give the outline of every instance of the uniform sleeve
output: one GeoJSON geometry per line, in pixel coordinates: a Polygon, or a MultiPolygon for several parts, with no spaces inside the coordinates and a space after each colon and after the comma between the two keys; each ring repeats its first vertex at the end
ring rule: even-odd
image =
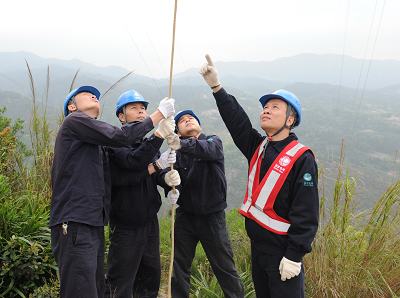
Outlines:
{"type": "Polygon", "coordinates": [[[318,187],[317,183],[318,179],[317,166],[314,158],[311,152],[307,151],[300,159],[296,161],[295,166],[296,170],[295,175],[295,181],[292,192],[293,200],[289,211],[288,218],[291,225],[288,231],[288,246],[285,255],[288,259],[296,262],[300,262],[305,254],[311,252],[311,244],[315,237],[318,228],[319,214],[319,202],[318,187]]]}
{"type": "Polygon", "coordinates": [[[165,178],[165,174],[171,169],[167,168],[160,171],[158,171],[152,174],[153,175],[154,175],[156,183],[164,189],[166,195],[171,188],[171,187],[166,184],[164,178],[165,178]]]}
{"type": "Polygon", "coordinates": [[[134,143],[138,139],[143,138],[149,131],[153,129],[153,124],[151,118],[147,117],[144,121],[132,124],[126,125],[121,128],[108,124],[108,123],[91,118],[83,113],[79,112],[75,112],[65,118],[65,124],[74,137],[83,142],[98,145],[117,147],[128,146],[134,143]]]}
{"type": "Polygon", "coordinates": [[[181,146],[180,152],[191,155],[197,158],[205,160],[220,160],[224,158],[223,153],[223,147],[222,142],[220,138],[216,136],[210,136],[205,139],[201,139],[201,140],[194,138],[185,139],[181,140],[181,146]]]}
{"type": "Polygon", "coordinates": [[[235,97],[229,94],[222,88],[222,89],[215,93],[214,94],[219,112],[232,137],[235,144],[248,160],[251,160],[253,154],[259,144],[263,141],[263,137],[257,130],[252,127],[249,117],[237,101],[235,97]]]}
{"type": "Polygon", "coordinates": [[[137,171],[146,170],[148,166],[154,159],[158,154],[163,141],[164,140],[155,136],[151,136],[150,138],[145,140],[139,147],[135,148],[115,148],[110,150],[110,158],[118,167],[128,169],[132,169],[137,171]]]}

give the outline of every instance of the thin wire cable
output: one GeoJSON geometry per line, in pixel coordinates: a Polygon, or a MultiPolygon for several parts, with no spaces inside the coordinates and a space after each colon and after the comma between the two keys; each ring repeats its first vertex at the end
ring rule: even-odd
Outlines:
{"type": "Polygon", "coordinates": [[[151,77],[151,79],[158,92],[160,96],[161,99],[162,95],[161,89],[159,85],[155,79],[150,67],[149,66],[141,51],[134,39],[131,33],[127,30],[127,32],[129,36],[131,41],[135,47],[139,55],[151,77]]]}
{"type": "Polygon", "coordinates": [[[340,106],[341,95],[342,87],[343,75],[344,63],[344,59],[346,47],[347,40],[348,34],[350,8],[351,0],[347,0],[347,5],[345,19],[345,30],[343,40],[343,44],[341,61],[340,68],[339,76],[338,91],[338,97],[336,102],[336,106],[340,106]]]}
{"type": "Polygon", "coordinates": [[[382,8],[379,19],[376,33],[374,41],[372,46],[371,55],[369,60],[366,74],[363,87],[362,90],[359,104],[361,105],[362,101],[364,97],[365,91],[369,76],[371,66],[374,55],[377,42],[379,35],[382,22],[383,18],[384,11],[386,2],[386,0],[383,0],[382,8]]]}
{"type": "MultiPolygon", "coordinates": [[[[359,118],[362,102],[365,94],[365,90],[367,85],[368,80],[372,62],[374,55],[375,50],[377,41],[379,36],[381,26],[383,18],[386,1],[387,0],[383,0],[383,3],[380,15],[378,21],[378,23],[375,38],[372,45],[371,50],[370,58],[368,60],[368,64],[362,89],[361,88],[360,95],[357,107],[357,113],[356,113],[351,131],[353,134],[353,136],[356,136],[355,132],[355,128],[359,118]]],[[[374,21],[377,8],[377,5],[378,1],[376,1],[376,3],[374,11],[374,21]]],[[[372,30],[372,22],[370,28],[370,34],[372,30]]]]}
{"type": "Polygon", "coordinates": [[[146,36],[151,46],[152,47],[158,61],[158,62],[162,69],[165,69],[166,67],[166,66],[162,60],[160,56],[156,46],[155,45],[155,44],[151,38],[150,37],[148,32],[146,30],[145,32],[146,36]]]}
{"type": "MultiPolygon", "coordinates": [[[[364,67],[367,56],[368,48],[370,41],[371,36],[376,14],[378,2],[378,0],[376,0],[372,17],[372,20],[369,27],[367,40],[363,54],[361,67],[357,81],[356,88],[355,92],[354,99],[357,99],[359,93],[362,75],[364,70],[364,67]]],[[[352,132],[353,132],[355,124],[354,122],[353,124],[353,129],[349,131],[352,132]]],[[[359,111],[356,112],[359,113],[359,111]]]]}

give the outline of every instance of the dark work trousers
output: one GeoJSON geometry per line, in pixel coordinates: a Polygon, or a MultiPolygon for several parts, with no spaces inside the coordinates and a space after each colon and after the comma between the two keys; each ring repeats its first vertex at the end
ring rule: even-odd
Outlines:
{"type": "Polygon", "coordinates": [[[252,267],[252,276],[257,298],[304,298],[304,270],[303,266],[300,275],[282,282],[279,270],[280,261],[284,255],[271,255],[260,252],[256,248],[256,244],[251,243],[252,267]]]}
{"type": "Polygon", "coordinates": [[[198,242],[202,245],[215,275],[224,293],[224,297],[244,297],[244,290],[234,264],[233,255],[226,227],[225,212],[221,211],[208,215],[200,215],[186,214],[178,208],[177,210],[175,226],[175,251],[172,284],[172,298],[184,298],[189,297],[190,279],[190,274],[191,266],[195,253],[198,242]]]}
{"type": "Polygon", "coordinates": [[[59,268],[60,282],[60,294],[61,298],[98,298],[103,297],[104,291],[104,227],[92,226],[80,223],[73,222],[69,222],[66,235],[65,236],[61,225],[56,225],[51,228],[51,239],[52,251],[59,268]]]}
{"type": "Polygon", "coordinates": [[[125,229],[118,226],[111,227],[109,255],[108,256],[108,270],[106,280],[106,297],[121,298],[142,297],[152,297],[156,298],[159,290],[161,274],[159,239],[159,226],[157,216],[155,216],[153,220],[142,226],[132,229],[125,229]]]}

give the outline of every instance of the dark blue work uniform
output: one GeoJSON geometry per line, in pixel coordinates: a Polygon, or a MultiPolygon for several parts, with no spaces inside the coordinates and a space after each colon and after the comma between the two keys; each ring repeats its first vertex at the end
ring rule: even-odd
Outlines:
{"type": "Polygon", "coordinates": [[[153,135],[149,139],[140,140],[129,148],[107,148],[110,162],[112,185],[111,193],[110,232],[110,244],[108,258],[108,270],[106,280],[106,297],[121,298],[140,297],[157,297],[160,285],[161,271],[159,243],[159,226],[157,216],[161,203],[161,198],[157,188],[157,183],[166,184],[159,182],[159,173],[148,174],[148,165],[159,157],[159,150],[164,140],[153,135]]]}
{"type": "MultiPolygon", "coordinates": [[[[246,231],[251,241],[252,263],[252,275],[257,297],[261,298],[270,297],[304,297],[304,269],[297,277],[284,281],[280,280],[279,265],[283,256],[295,262],[301,262],[304,255],[311,252],[311,244],[316,234],[318,226],[319,202],[317,183],[317,166],[313,154],[307,150],[295,163],[276,199],[274,209],[279,216],[288,220],[291,224],[287,235],[279,235],[265,229],[249,218],[245,218],[246,231]],[[305,182],[303,176],[310,173],[313,180],[305,182]]],[[[253,128],[247,115],[234,97],[222,89],[214,94],[220,114],[236,145],[247,159],[249,163],[254,153],[265,137],[253,128]]],[[[272,163],[283,149],[292,141],[298,139],[293,132],[286,139],[279,141],[269,141],[261,164],[260,175],[260,181],[264,177],[272,163]]]]}
{"type": "Polygon", "coordinates": [[[104,289],[104,270],[103,266],[104,250],[104,224],[108,222],[109,203],[107,179],[108,180],[107,163],[102,146],[113,146],[118,147],[131,145],[154,127],[150,117],[140,123],[126,126],[121,129],[100,121],[96,120],[81,112],[73,112],[65,118],[59,130],[55,144],[54,156],[51,175],[52,179],[52,196],[50,218],[50,222],[52,241],[52,250],[59,268],[60,278],[60,297],[86,297],[84,298],[103,297],[104,289]]]}
{"type": "Polygon", "coordinates": [[[226,202],[226,181],[224,167],[224,158],[222,140],[217,136],[213,135],[207,136],[202,134],[197,138],[191,138],[181,139],[182,148],[177,151],[177,160],[174,168],[178,170],[181,178],[181,185],[177,187],[181,193],[177,203],[179,207],[176,214],[175,231],[175,245],[174,266],[172,282],[172,297],[177,298],[189,297],[190,279],[190,270],[198,242],[202,245],[215,275],[226,297],[244,297],[243,287],[234,264],[233,254],[226,226],[225,214],[226,202]]]}

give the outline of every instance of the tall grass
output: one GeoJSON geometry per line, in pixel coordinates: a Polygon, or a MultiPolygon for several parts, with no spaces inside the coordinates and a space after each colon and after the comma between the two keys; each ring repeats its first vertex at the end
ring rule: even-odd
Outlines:
{"type": "Polygon", "coordinates": [[[39,106],[37,97],[35,84],[31,69],[27,60],[26,63],[32,102],[31,117],[29,128],[33,161],[33,166],[30,171],[28,188],[33,192],[37,194],[37,198],[44,197],[49,200],[51,195],[50,174],[50,169],[53,155],[52,150],[52,132],[50,129],[47,117],[47,106],[50,83],[50,70],[49,66],[47,67],[46,82],[44,97],[39,106]]]}
{"type": "MultiPolygon", "coordinates": [[[[134,71],[129,71],[129,72],[120,78],[115,82],[103,93],[99,99],[99,100],[103,98],[117,86],[123,81],[130,76],[133,72],[134,71]]],[[[101,109],[101,113],[99,118],[101,118],[102,117],[103,109],[101,109]]]]}
{"type": "Polygon", "coordinates": [[[308,296],[313,297],[397,297],[400,293],[400,214],[399,210],[400,196],[400,180],[389,186],[387,190],[376,202],[372,210],[359,213],[354,210],[353,198],[356,186],[355,179],[349,176],[348,172],[343,173],[344,163],[344,153],[342,144],[338,175],[335,183],[332,204],[329,210],[325,210],[326,206],[321,209],[321,225],[313,245],[313,252],[305,257],[306,279],[306,287],[308,296]]]}

